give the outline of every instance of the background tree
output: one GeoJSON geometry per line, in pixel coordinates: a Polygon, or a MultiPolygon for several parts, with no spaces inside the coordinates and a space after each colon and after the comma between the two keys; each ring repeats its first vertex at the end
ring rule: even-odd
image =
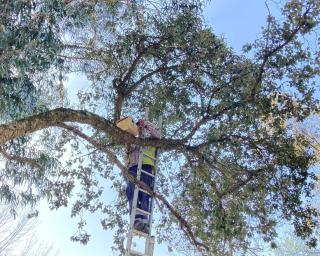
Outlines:
{"type": "Polygon", "coordinates": [[[304,241],[298,238],[291,232],[286,232],[284,235],[283,239],[280,240],[277,248],[273,250],[274,255],[279,256],[303,255],[306,256],[319,256],[320,254],[320,253],[319,249],[315,248],[309,248],[304,242],[304,241]]]}
{"type": "MultiPolygon", "coordinates": [[[[267,242],[273,241],[276,234],[275,226],[279,218],[284,218],[294,226],[296,234],[312,246],[316,245],[315,229],[317,212],[309,203],[315,176],[309,169],[314,160],[314,151],[303,135],[296,136],[292,130],[290,120],[304,121],[311,113],[318,111],[315,90],[316,80],[319,76],[319,41],[312,47],[306,42],[319,28],[320,2],[315,0],[287,0],[283,6],[281,21],[270,15],[260,37],[254,42],[244,46],[243,56],[236,54],[206,26],[201,15],[203,3],[198,1],[146,1],[142,3],[115,1],[56,1],[37,0],[31,1],[0,2],[7,14],[1,14],[2,24],[1,46],[3,83],[15,94],[26,85],[15,81],[27,81],[35,96],[28,101],[21,100],[24,112],[14,108],[10,97],[4,98],[3,123],[0,127],[0,143],[4,146],[1,153],[8,163],[1,171],[1,198],[11,202],[34,203],[45,196],[53,209],[67,204],[75,185],[80,192],[72,208],[71,216],[82,216],[83,211],[101,211],[106,215],[102,222],[103,228],[116,228],[115,245],[121,252],[128,224],[125,217],[127,213],[123,177],[143,185],[130,176],[122,162],[123,145],[128,142],[142,146],[151,145],[159,147],[162,151],[159,177],[156,192],[150,191],[162,207],[161,218],[157,226],[157,237],[180,249],[197,254],[222,255],[248,249],[252,238],[258,235],[267,242]],[[149,106],[151,121],[162,113],[164,120],[164,136],[162,140],[138,139],[116,128],[115,123],[121,116],[130,115],[139,118],[144,106],[149,106]],[[88,89],[78,92],[81,105],[71,108],[57,108],[60,103],[47,97],[56,95],[58,81],[62,76],[74,72],[85,74],[88,81],[88,89]],[[118,201],[108,204],[100,200],[104,190],[104,179],[111,180],[119,196],[118,201]],[[303,145],[303,150],[296,150],[296,144],[303,145]]],[[[71,238],[86,244],[90,237],[84,230],[85,220],[80,219],[78,233],[71,238]]]]}
{"type": "MultiPolygon", "coordinates": [[[[299,135],[303,135],[308,141],[313,148],[315,155],[314,165],[319,165],[320,161],[320,147],[319,126],[319,122],[320,118],[319,115],[313,115],[308,118],[307,122],[306,122],[302,124],[296,123],[295,126],[295,132],[299,137],[299,135]]],[[[298,147],[299,149],[299,145],[297,145],[298,147]]]]}
{"type": "MultiPolygon", "coordinates": [[[[37,215],[37,211],[33,212],[29,209],[17,209],[19,214],[15,217],[10,210],[9,205],[1,204],[0,209],[1,209],[0,220],[0,232],[1,236],[0,243],[0,255],[3,256],[16,255],[16,253],[23,255],[40,255],[44,256],[53,255],[53,247],[44,244],[39,242],[39,238],[36,237],[35,233],[37,225],[37,221],[35,218],[37,215]],[[17,253],[17,248],[20,250],[17,253]]],[[[58,255],[56,250],[56,255],[58,255]]]]}
{"type": "Polygon", "coordinates": [[[1,228],[0,255],[10,255],[10,250],[19,244],[32,230],[34,226],[34,220],[27,217],[27,215],[22,215],[16,220],[10,211],[8,206],[1,204],[1,211],[0,220],[1,228]]]}

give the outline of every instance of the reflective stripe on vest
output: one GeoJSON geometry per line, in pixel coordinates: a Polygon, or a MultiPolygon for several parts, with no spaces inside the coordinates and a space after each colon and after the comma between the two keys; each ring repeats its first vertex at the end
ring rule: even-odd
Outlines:
{"type": "Polygon", "coordinates": [[[146,157],[149,156],[155,159],[156,157],[156,148],[154,147],[147,147],[147,149],[142,152],[146,155],[147,155],[147,156],[143,156],[143,164],[152,165],[150,166],[155,166],[155,160],[151,159],[152,158],[146,157]]]}

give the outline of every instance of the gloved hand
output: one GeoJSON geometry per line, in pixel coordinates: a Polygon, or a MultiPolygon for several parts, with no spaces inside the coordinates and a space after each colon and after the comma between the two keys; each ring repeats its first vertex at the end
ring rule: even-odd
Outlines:
{"type": "Polygon", "coordinates": [[[137,124],[139,128],[144,128],[145,126],[145,120],[143,119],[139,119],[141,120],[138,120],[137,124]]]}

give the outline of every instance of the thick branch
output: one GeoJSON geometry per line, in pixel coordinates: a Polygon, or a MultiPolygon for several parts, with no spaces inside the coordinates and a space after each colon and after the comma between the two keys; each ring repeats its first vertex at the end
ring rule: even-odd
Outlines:
{"type": "Polygon", "coordinates": [[[115,98],[114,111],[114,122],[116,122],[121,119],[122,104],[124,99],[123,95],[119,95],[115,98]]]}
{"type": "Polygon", "coordinates": [[[66,122],[72,122],[90,125],[96,129],[104,132],[110,136],[116,143],[122,144],[129,143],[144,146],[153,146],[168,150],[176,149],[179,150],[184,150],[188,147],[183,144],[183,140],[161,139],[162,140],[154,139],[145,139],[137,138],[130,134],[119,129],[110,121],[100,116],[90,112],[81,110],[76,110],[65,108],[58,108],[53,110],[29,117],[7,124],[0,125],[0,144],[3,144],[14,138],[32,133],[36,131],[51,127],[56,127],[66,122]]]}
{"type": "Polygon", "coordinates": [[[120,87],[114,86],[117,88],[118,94],[116,97],[114,107],[115,108],[114,113],[114,121],[116,121],[120,119],[121,115],[122,105],[125,98],[129,96],[136,90],[138,86],[149,78],[158,73],[161,73],[177,67],[179,66],[175,65],[174,66],[164,67],[160,67],[142,76],[139,80],[135,82],[129,87],[125,89],[122,84],[118,86],[120,87]]]}
{"type": "MultiPolygon", "coordinates": [[[[131,77],[133,73],[136,69],[139,64],[140,61],[146,53],[148,53],[149,50],[153,50],[158,48],[160,46],[161,40],[160,42],[156,42],[149,45],[143,48],[142,49],[141,51],[138,51],[138,53],[136,57],[133,61],[126,74],[122,80],[118,87],[119,87],[120,90],[123,90],[126,83],[131,77]]],[[[138,43],[137,47],[140,48],[141,46],[143,47],[143,45],[145,38],[141,38],[141,39],[138,43]]]]}
{"type": "MultiPolygon", "coordinates": [[[[116,99],[115,100],[114,121],[116,121],[120,118],[121,114],[122,104],[125,98],[132,93],[133,90],[143,81],[148,78],[148,75],[142,78],[132,86],[129,89],[125,87],[126,83],[129,81],[132,76],[132,75],[137,68],[139,64],[140,61],[143,57],[149,50],[153,48],[154,49],[159,47],[160,46],[160,42],[156,42],[158,43],[153,43],[139,51],[136,57],[133,61],[128,70],[123,78],[119,80],[119,83],[115,86],[117,93],[116,99]]],[[[138,48],[143,47],[143,45],[145,38],[141,38],[137,46],[138,48]]]]}

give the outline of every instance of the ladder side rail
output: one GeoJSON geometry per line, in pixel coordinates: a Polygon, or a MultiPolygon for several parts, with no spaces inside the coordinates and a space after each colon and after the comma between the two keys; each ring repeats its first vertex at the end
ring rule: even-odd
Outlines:
{"type": "MultiPolygon", "coordinates": [[[[134,225],[136,213],[137,212],[138,202],[139,186],[135,184],[134,196],[133,197],[131,213],[130,220],[130,226],[128,235],[127,240],[126,256],[131,256],[131,249],[134,230],[134,225]]],[[[143,152],[145,148],[144,147],[140,147],[139,157],[137,169],[137,174],[136,176],[137,180],[140,180],[143,160],[143,152]]],[[[145,120],[148,120],[149,113],[149,109],[147,106],[145,109],[145,120]]],[[[145,240],[149,240],[149,236],[148,238],[145,240]]],[[[142,137],[145,138],[145,136],[142,137]]],[[[151,234],[147,235],[150,236],[150,235],[151,234]]]]}
{"type": "MultiPolygon", "coordinates": [[[[146,241],[145,252],[147,256],[151,256],[153,255],[154,245],[155,241],[153,236],[151,236],[152,225],[154,206],[154,202],[155,198],[153,197],[151,197],[150,208],[149,227],[150,231],[150,235],[146,241]]],[[[160,151],[161,150],[157,149],[156,154],[156,158],[154,168],[153,188],[153,192],[155,190],[156,180],[158,169],[158,163],[159,159],[160,151]]],[[[162,117],[160,116],[158,121],[158,125],[157,125],[160,132],[160,138],[161,140],[162,132],[162,117]]]]}
{"type": "Polygon", "coordinates": [[[148,256],[153,256],[154,248],[155,241],[155,237],[153,236],[151,236],[149,241],[148,250],[146,254],[148,256]]]}
{"type": "MultiPolygon", "coordinates": [[[[139,213],[138,202],[138,195],[141,190],[142,194],[142,189],[137,185],[135,185],[134,195],[132,205],[130,220],[130,227],[127,241],[127,245],[126,256],[130,256],[136,252],[131,249],[133,236],[136,231],[134,228],[134,224],[135,218],[138,210],[139,213]]],[[[145,250],[145,254],[142,253],[138,255],[153,256],[154,246],[155,240],[154,236],[151,236],[152,221],[154,204],[154,197],[150,195],[150,202],[149,209],[150,211],[148,225],[149,223],[149,233],[145,235],[146,239],[145,250]]],[[[145,155],[144,153],[145,147],[140,148],[137,170],[137,180],[141,180],[141,173],[143,172],[142,167],[143,159],[145,155]]],[[[155,188],[156,176],[158,169],[158,163],[159,155],[160,151],[158,149],[155,159],[153,159],[155,162],[153,175],[149,175],[153,177],[153,192],[155,188]]],[[[161,139],[162,122],[162,118],[160,115],[157,127],[160,131],[160,137],[161,139]]],[[[145,120],[148,120],[149,108],[145,108],[145,120]]],[[[147,155],[146,156],[152,159],[153,158],[147,155]]],[[[145,136],[142,137],[145,138],[145,136]]]]}
{"type": "MultiPolygon", "coordinates": [[[[139,189],[138,185],[135,184],[134,194],[132,202],[132,206],[130,220],[130,225],[129,232],[127,240],[127,252],[126,256],[130,256],[130,254],[132,243],[134,226],[135,218],[137,210],[136,210],[138,206],[138,199],[139,189]]],[[[143,156],[143,149],[140,149],[139,156],[136,179],[139,180],[140,180],[141,176],[141,171],[143,156]]]]}
{"type": "MultiPolygon", "coordinates": [[[[153,216],[154,206],[154,202],[155,198],[152,196],[149,198],[151,199],[150,206],[150,210],[149,225],[150,233],[151,235],[152,225],[153,216]]],[[[151,256],[153,253],[152,245],[151,247],[152,240],[151,242],[152,238],[153,237],[149,237],[148,241],[146,243],[146,251],[145,251],[148,256],[151,256]],[[151,251],[152,249],[152,253],[151,251]],[[151,252],[152,254],[150,254],[151,252]]],[[[157,174],[158,168],[157,170],[158,163],[157,165],[158,160],[158,156],[154,167],[154,171],[153,188],[153,192],[155,189],[155,187],[157,174]]]]}

